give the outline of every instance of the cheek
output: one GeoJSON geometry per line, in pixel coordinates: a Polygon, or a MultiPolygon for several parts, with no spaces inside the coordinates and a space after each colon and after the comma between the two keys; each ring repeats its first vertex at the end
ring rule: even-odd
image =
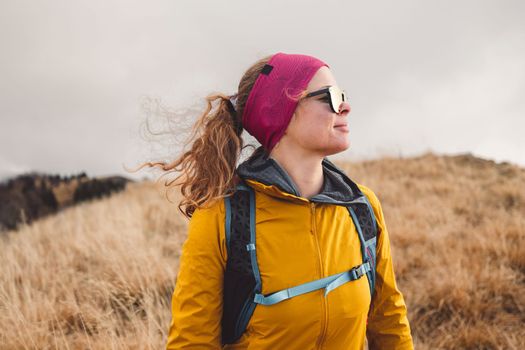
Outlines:
{"type": "Polygon", "coordinates": [[[311,138],[322,138],[326,133],[330,131],[329,129],[330,127],[328,122],[324,119],[322,115],[318,115],[320,116],[315,117],[305,120],[300,129],[303,136],[311,138]]]}
{"type": "Polygon", "coordinates": [[[333,121],[331,112],[327,110],[325,105],[320,104],[308,108],[307,111],[295,116],[290,123],[288,131],[293,138],[304,140],[308,139],[311,142],[316,140],[323,141],[332,130],[333,121]]]}

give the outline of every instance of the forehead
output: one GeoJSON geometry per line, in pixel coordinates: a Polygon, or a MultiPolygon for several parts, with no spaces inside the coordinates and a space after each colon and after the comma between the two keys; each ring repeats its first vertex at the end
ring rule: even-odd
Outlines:
{"type": "Polygon", "coordinates": [[[307,91],[313,91],[329,85],[337,85],[335,78],[329,68],[325,66],[323,66],[316,72],[310,81],[307,86],[307,91]]]}

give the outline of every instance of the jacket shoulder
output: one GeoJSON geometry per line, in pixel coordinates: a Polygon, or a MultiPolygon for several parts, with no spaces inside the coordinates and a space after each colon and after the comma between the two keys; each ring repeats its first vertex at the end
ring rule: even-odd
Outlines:
{"type": "Polygon", "coordinates": [[[223,260],[226,261],[227,255],[225,237],[225,210],[224,199],[220,199],[204,206],[196,208],[188,224],[188,239],[190,240],[202,242],[213,242],[219,246],[219,250],[223,260]]]}
{"type": "Polygon", "coordinates": [[[220,198],[222,199],[217,199],[213,201],[196,208],[192,216],[192,220],[196,215],[199,216],[208,216],[206,217],[215,216],[224,216],[225,211],[224,198],[220,198]]]}

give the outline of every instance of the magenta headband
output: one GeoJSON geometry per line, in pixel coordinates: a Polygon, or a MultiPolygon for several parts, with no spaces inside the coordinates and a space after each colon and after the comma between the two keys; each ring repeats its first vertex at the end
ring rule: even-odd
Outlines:
{"type": "Polygon", "coordinates": [[[247,100],[242,117],[243,127],[262,144],[269,153],[282,137],[292,117],[298,102],[292,97],[296,97],[305,90],[309,82],[320,67],[328,65],[315,57],[297,54],[285,54],[279,52],[271,57],[269,61],[263,68],[256,80],[247,100]]]}

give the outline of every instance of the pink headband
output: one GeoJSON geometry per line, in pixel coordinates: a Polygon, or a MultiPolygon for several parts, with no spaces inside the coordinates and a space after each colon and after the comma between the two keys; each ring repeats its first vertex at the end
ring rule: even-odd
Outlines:
{"type": "Polygon", "coordinates": [[[286,54],[279,52],[271,57],[268,63],[264,66],[251,91],[244,109],[242,120],[243,127],[262,144],[269,153],[282,137],[292,117],[298,102],[292,98],[298,95],[305,90],[309,82],[318,69],[328,65],[315,57],[297,54],[286,54]]]}

